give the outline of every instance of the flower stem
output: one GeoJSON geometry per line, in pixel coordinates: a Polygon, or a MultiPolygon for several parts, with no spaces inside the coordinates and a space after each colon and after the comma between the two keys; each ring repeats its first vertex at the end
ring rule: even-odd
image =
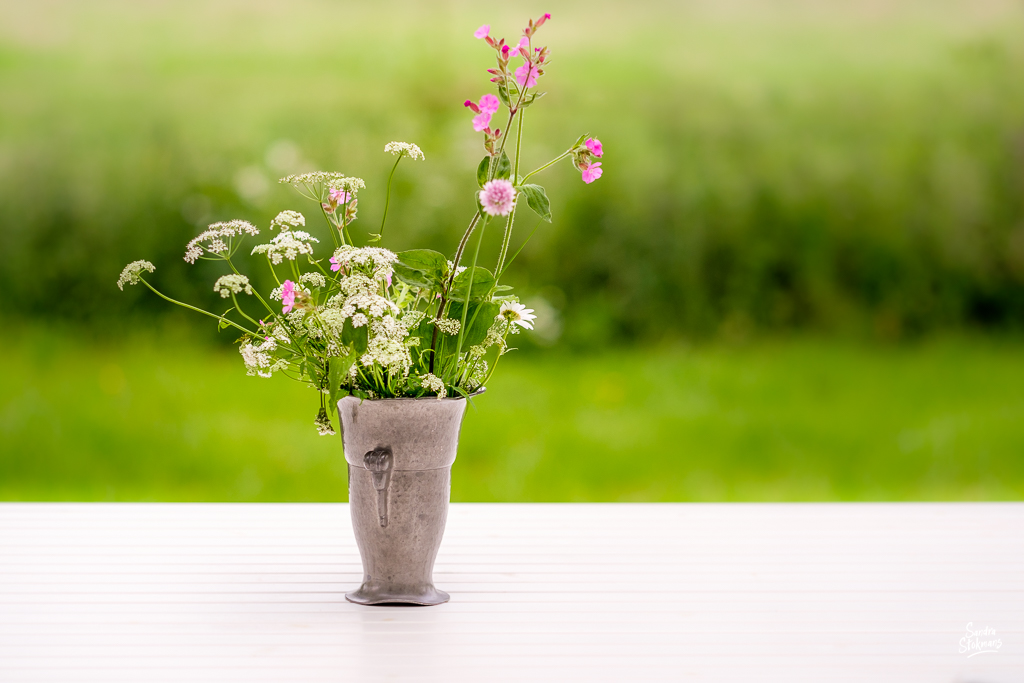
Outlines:
{"type": "Polygon", "coordinates": [[[534,175],[552,166],[559,161],[572,153],[572,149],[567,151],[540,167],[531,172],[523,178],[523,183],[534,175]]]}
{"type": "Polygon", "coordinates": [[[398,155],[398,157],[394,165],[391,170],[388,181],[386,193],[386,200],[380,229],[378,234],[380,236],[378,241],[382,241],[383,234],[389,206],[392,180],[398,165],[404,155],[404,151],[398,155]]]}
{"type": "Polygon", "coordinates": [[[475,249],[472,265],[470,269],[466,295],[464,302],[455,357],[455,370],[457,371],[461,351],[466,330],[465,329],[469,305],[471,298],[480,249],[487,222],[485,219],[480,228],[480,231],[475,249]]]}
{"type": "Polygon", "coordinates": [[[150,290],[168,302],[175,304],[213,318],[253,336],[258,336],[256,333],[249,330],[224,317],[173,299],[165,295],[157,290],[144,279],[140,275],[139,280],[145,284],[150,290]]]}

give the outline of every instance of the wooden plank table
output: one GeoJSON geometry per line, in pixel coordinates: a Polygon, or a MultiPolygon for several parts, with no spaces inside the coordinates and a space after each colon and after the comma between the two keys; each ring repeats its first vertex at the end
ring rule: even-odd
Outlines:
{"type": "Polygon", "coordinates": [[[1024,682],[1024,504],[454,504],[435,571],[436,584],[453,595],[450,603],[437,607],[360,607],[343,598],[362,579],[359,559],[345,504],[0,504],[0,682],[41,681],[529,681],[731,681],[1024,682]],[[969,627],[994,629],[999,649],[969,657],[961,645],[969,627]]]}

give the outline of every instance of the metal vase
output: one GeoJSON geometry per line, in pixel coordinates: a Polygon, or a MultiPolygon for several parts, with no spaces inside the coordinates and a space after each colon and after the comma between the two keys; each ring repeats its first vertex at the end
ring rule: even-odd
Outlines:
{"type": "Polygon", "coordinates": [[[367,605],[394,603],[435,605],[449,601],[449,594],[434,587],[432,572],[445,527],[450,497],[450,470],[456,456],[460,427],[467,403],[465,398],[422,398],[363,400],[348,395],[338,402],[344,453],[348,465],[349,503],[353,526],[363,565],[364,577],[360,588],[345,595],[350,602],[367,605]]]}

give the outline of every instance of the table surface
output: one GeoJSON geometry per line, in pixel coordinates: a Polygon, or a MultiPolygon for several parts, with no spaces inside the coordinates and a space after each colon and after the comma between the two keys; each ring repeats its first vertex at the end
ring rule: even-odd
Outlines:
{"type": "Polygon", "coordinates": [[[0,504],[0,681],[31,681],[443,681],[609,680],[993,682],[1024,680],[1024,504],[454,504],[435,570],[435,583],[452,595],[450,603],[435,607],[362,607],[343,599],[361,581],[361,566],[345,504],[8,504],[0,504]],[[1000,642],[995,652],[962,652],[968,626],[996,631],[980,640],[1000,642]]]}

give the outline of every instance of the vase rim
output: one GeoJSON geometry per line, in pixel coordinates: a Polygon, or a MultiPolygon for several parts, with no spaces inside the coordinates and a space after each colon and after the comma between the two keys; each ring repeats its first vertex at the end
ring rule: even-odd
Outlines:
{"type": "Polygon", "coordinates": [[[436,401],[457,401],[475,397],[485,393],[487,387],[482,387],[467,396],[451,396],[443,398],[439,398],[435,396],[409,397],[396,397],[365,399],[361,399],[350,394],[339,399],[339,402],[348,399],[354,399],[361,402],[366,401],[377,403],[392,401],[425,401],[429,400],[436,401]]]}

